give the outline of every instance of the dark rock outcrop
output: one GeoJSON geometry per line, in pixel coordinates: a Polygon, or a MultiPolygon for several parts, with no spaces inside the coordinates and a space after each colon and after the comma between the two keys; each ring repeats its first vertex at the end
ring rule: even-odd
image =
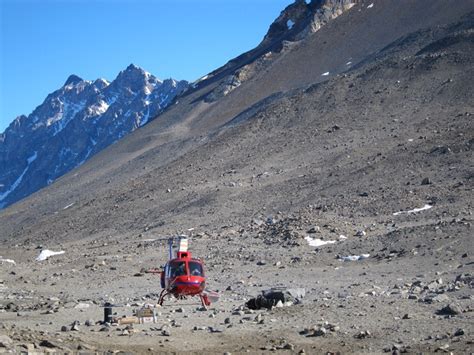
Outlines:
{"type": "MultiPolygon", "coordinates": [[[[204,98],[208,102],[213,102],[227,95],[237,88],[244,82],[253,77],[256,72],[260,72],[276,58],[280,52],[284,51],[292,46],[295,42],[300,41],[317,31],[322,27],[355,5],[356,0],[313,0],[308,3],[304,0],[296,0],[294,3],[286,7],[275,21],[271,24],[267,33],[261,43],[254,49],[232,60],[223,67],[224,70],[230,72],[218,86],[204,98]]],[[[224,75],[224,71],[216,71],[205,78],[207,79],[217,78],[221,75],[224,75]]],[[[201,83],[201,79],[196,85],[201,83]]]]}

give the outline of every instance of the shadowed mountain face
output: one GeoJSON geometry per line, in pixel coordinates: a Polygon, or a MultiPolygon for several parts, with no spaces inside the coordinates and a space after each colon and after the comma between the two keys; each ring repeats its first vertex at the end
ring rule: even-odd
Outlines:
{"type": "Polygon", "coordinates": [[[75,75],[71,75],[60,89],[50,94],[43,103],[28,116],[21,116],[14,120],[0,137],[0,207],[7,206],[49,184],[72,169],[82,164],[93,155],[149,121],[168,106],[173,100],[175,96],[187,88],[187,82],[170,79],[163,81],[131,64],[126,70],[122,71],[112,83],[100,78],[92,82],[83,80],[75,75]]]}

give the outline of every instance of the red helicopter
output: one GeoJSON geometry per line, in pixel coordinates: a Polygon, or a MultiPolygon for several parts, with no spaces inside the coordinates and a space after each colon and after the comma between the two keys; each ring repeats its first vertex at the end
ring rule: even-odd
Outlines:
{"type": "MultiPolygon", "coordinates": [[[[160,294],[158,304],[162,305],[166,296],[171,295],[178,299],[183,299],[189,296],[199,296],[202,304],[205,307],[211,304],[209,291],[205,291],[206,281],[203,265],[203,262],[199,259],[192,258],[191,252],[188,251],[188,240],[184,237],[179,237],[179,248],[175,259],[173,256],[173,238],[168,239],[169,251],[169,259],[160,275],[161,286],[163,289],[160,294]]],[[[211,294],[212,298],[216,296],[211,294]]]]}

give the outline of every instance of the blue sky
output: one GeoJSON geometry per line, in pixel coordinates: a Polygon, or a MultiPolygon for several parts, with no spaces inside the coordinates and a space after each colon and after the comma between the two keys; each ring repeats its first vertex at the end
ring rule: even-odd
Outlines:
{"type": "Polygon", "coordinates": [[[192,81],[224,64],[230,59],[256,46],[262,39],[271,23],[292,0],[0,0],[0,132],[4,131],[10,122],[21,114],[28,115],[52,92],[62,86],[70,74],[75,74],[87,80],[93,80],[101,77],[111,80],[131,63],[138,65],[161,79],[172,77],[192,81]]]}

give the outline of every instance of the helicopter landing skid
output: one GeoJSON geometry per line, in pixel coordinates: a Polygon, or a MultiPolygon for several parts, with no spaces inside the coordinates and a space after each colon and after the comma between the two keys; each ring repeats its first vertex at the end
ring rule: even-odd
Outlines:
{"type": "MultiPolygon", "coordinates": [[[[207,307],[210,306],[211,303],[209,299],[206,294],[203,294],[201,293],[196,295],[199,296],[200,299],[203,307],[207,307]]],[[[164,299],[167,295],[171,294],[168,290],[164,289],[165,290],[162,290],[159,297],[158,303],[161,307],[163,305],[164,299]]],[[[187,298],[184,296],[180,295],[176,297],[178,298],[181,299],[187,298]]]]}

